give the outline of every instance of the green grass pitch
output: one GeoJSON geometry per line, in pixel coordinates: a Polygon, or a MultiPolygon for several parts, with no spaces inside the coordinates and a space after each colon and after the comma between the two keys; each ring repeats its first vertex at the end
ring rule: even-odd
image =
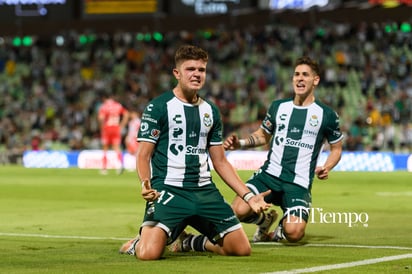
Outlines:
{"type": "MultiPolygon", "coordinates": [[[[100,176],[97,170],[64,169],[29,169],[13,166],[1,166],[0,174],[0,273],[273,273],[292,270],[298,273],[321,271],[325,273],[412,273],[412,174],[407,172],[376,173],[372,172],[332,172],[328,181],[315,180],[312,192],[314,212],[305,237],[300,244],[284,244],[274,243],[252,244],[253,252],[250,257],[226,257],[205,253],[190,252],[177,254],[166,251],[162,260],[146,262],[140,261],[130,256],[118,254],[118,249],[124,241],[136,235],[138,226],[142,218],[144,202],[140,195],[140,187],[135,172],[127,172],[117,176],[114,171],[105,176],[100,176]],[[346,216],[351,216],[352,224],[344,220],[346,216]]],[[[215,176],[216,183],[229,202],[233,199],[234,193],[215,176]]],[[[255,225],[243,225],[251,239],[255,229],[255,225]]],[[[238,171],[245,181],[253,171],[238,171]]]]}

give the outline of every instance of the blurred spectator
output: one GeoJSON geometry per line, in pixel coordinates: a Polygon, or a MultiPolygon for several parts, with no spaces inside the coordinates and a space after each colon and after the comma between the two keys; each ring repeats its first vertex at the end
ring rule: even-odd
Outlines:
{"type": "Polygon", "coordinates": [[[141,124],[141,114],[135,110],[131,110],[128,124],[127,129],[127,133],[125,139],[125,145],[128,152],[133,155],[136,155],[138,146],[137,138],[137,134],[141,124]]]}
{"type": "Polygon", "coordinates": [[[365,149],[365,138],[366,138],[368,134],[365,121],[362,117],[358,117],[350,126],[345,139],[345,145],[344,149],[350,151],[360,151],[365,149]]]}

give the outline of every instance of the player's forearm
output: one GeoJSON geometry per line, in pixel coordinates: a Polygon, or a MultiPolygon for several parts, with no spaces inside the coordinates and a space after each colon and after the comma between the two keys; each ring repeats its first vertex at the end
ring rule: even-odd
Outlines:
{"type": "Polygon", "coordinates": [[[247,148],[258,147],[266,144],[267,142],[265,137],[264,136],[260,136],[256,134],[251,134],[251,135],[244,139],[240,139],[239,142],[241,148],[247,148]]]}
{"type": "Polygon", "coordinates": [[[136,169],[140,180],[150,180],[151,178],[151,165],[150,165],[153,152],[155,144],[148,142],[140,142],[139,144],[139,148],[136,157],[136,169]]]}
{"type": "Polygon", "coordinates": [[[140,180],[142,181],[146,180],[150,180],[151,176],[150,169],[150,165],[148,162],[141,160],[143,161],[139,161],[139,159],[136,164],[136,169],[140,180]]]}
{"type": "Polygon", "coordinates": [[[341,158],[341,154],[342,150],[338,148],[335,148],[330,151],[329,155],[326,160],[323,166],[328,170],[331,170],[337,165],[341,158]]]}
{"type": "Polygon", "coordinates": [[[243,182],[232,165],[228,162],[227,163],[221,164],[215,166],[215,170],[223,180],[235,193],[241,197],[243,197],[246,193],[250,192],[250,191],[243,182]]]}
{"type": "Polygon", "coordinates": [[[140,181],[149,180],[151,179],[150,159],[151,158],[143,157],[142,156],[142,155],[137,154],[139,155],[136,158],[136,170],[140,181]]]}

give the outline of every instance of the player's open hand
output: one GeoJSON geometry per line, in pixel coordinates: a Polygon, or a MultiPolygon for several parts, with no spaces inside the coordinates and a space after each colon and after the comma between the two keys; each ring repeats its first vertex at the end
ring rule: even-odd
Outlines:
{"type": "Polygon", "coordinates": [[[249,205],[254,212],[257,213],[263,212],[270,208],[272,205],[265,202],[264,197],[270,194],[271,192],[271,190],[266,190],[268,191],[253,196],[248,202],[249,205]]]}
{"type": "Polygon", "coordinates": [[[156,190],[151,188],[151,186],[150,182],[146,180],[142,185],[141,195],[147,202],[151,202],[156,200],[160,195],[160,193],[156,190]]]}

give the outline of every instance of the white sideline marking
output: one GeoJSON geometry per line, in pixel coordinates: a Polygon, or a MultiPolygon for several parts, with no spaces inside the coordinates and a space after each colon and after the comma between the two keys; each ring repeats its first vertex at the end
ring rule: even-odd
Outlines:
{"type": "Polygon", "coordinates": [[[46,238],[50,238],[69,239],[75,239],[94,240],[120,240],[118,241],[130,240],[130,238],[125,238],[107,237],[103,237],[83,236],[70,236],[56,235],[38,234],[34,234],[14,233],[1,233],[0,231],[0,236],[7,236],[26,237],[31,237],[46,238]]]}
{"type": "Polygon", "coordinates": [[[274,272],[270,272],[265,274],[277,274],[300,273],[307,273],[319,271],[324,271],[328,270],[337,269],[348,268],[357,266],[373,264],[384,262],[404,259],[408,258],[412,258],[412,253],[408,254],[390,256],[373,259],[370,259],[345,263],[329,265],[320,266],[308,268],[296,269],[286,271],[274,272]]]}
{"type": "MultiPolygon", "coordinates": [[[[376,249],[386,249],[405,250],[412,250],[412,247],[392,246],[377,246],[361,245],[357,245],[337,244],[289,244],[287,246],[311,247],[329,247],[350,248],[355,248],[376,249]]],[[[284,246],[284,244],[276,242],[258,242],[252,244],[257,245],[275,245],[284,246]]]]}

